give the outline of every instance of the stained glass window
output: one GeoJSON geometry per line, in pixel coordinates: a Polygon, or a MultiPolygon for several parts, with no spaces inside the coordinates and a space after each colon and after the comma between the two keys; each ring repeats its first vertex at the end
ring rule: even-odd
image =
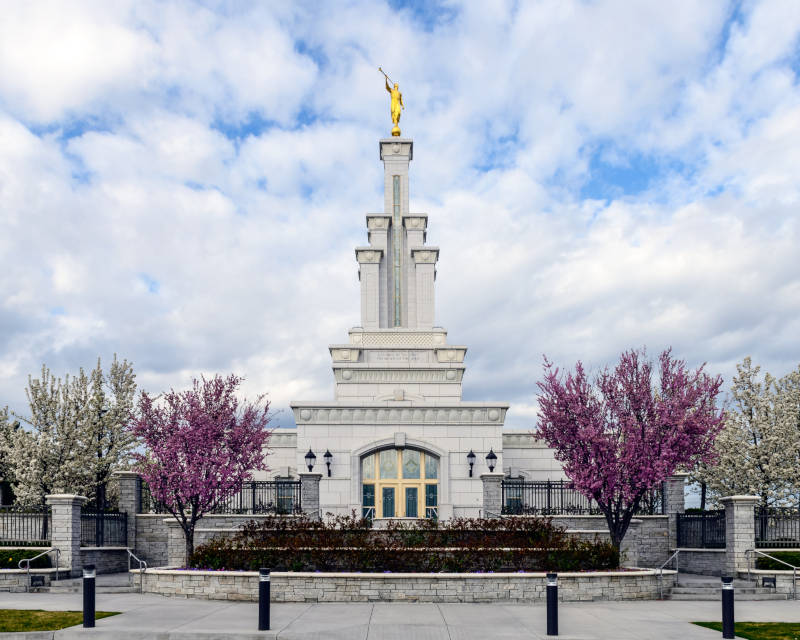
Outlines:
{"type": "Polygon", "coordinates": [[[380,475],[380,479],[393,479],[397,478],[398,471],[397,466],[397,450],[382,450],[379,455],[380,475]]]}
{"type": "Polygon", "coordinates": [[[402,451],[403,479],[420,479],[420,452],[415,450],[406,449],[402,451]]]}

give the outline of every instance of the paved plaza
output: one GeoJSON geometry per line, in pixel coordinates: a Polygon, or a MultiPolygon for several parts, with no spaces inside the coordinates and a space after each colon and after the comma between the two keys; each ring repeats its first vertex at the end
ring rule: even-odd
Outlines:
{"type": "MultiPolygon", "coordinates": [[[[528,638],[546,638],[545,605],[489,604],[335,603],[311,604],[276,604],[272,606],[272,632],[257,632],[257,604],[172,598],[127,593],[123,594],[98,594],[97,609],[124,612],[120,615],[98,621],[95,629],[88,630],[78,627],[35,635],[39,638],[71,638],[84,637],[127,640],[249,639],[254,638],[361,640],[392,639],[437,640],[484,640],[528,638]]],[[[688,624],[693,620],[720,620],[720,602],[641,601],[636,602],[561,603],[560,608],[560,637],[567,639],[646,639],[683,640],[720,638],[722,634],[688,624]]],[[[0,608],[60,610],[81,610],[81,594],[19,594],[1,593],[0,608]]],[[[736,617],[739,621],[800,621],[800,602],[795,601],[737,602],[736,617]]],[[[2,640],[14,634],[0,634],[2,640]]]]}

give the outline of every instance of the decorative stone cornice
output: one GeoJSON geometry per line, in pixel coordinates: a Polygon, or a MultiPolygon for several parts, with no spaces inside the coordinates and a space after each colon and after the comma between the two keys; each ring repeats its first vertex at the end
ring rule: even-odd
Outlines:
{"type": "Polygon", "coordinates": [[[387,368],[383,369],[367,368],[344,368],[341,364],[334,367],[334,375],[336,382],[341,384],[352,383],[429,383],[456,384],[463,380],[464,368],[415,369],[405,368],[387,368]]]}
{"type": "Polygon", "coordinates": [[[419,247],[410,249],[412,258],[416,263],[429,264],[434,264],[437,262],[439,254],[439,247],[419,247]]]}
{"type": "Polygon", "coordinates": [[[370,230],[387,230],[391,224],[391,215],[387,214],[367,214],[366,218],[367,224],[367,228],[370,230]]]}
{"type": "Polygon", "coordinates": [[[378,263],[380,262],[383,251],[382,249],[373,247],[359,247],[355,249],[356,259],[360,264],[369,263],[378,263]]]}
{"type": "Polygon", "coordinates": [[[425,230],[427,227],[427,214],[409,214],[403,217],[403,223],[406,228],[410,230],[425,230]]]}
{"type": "Polygon", "coordinates": [[[445,344],[447,335],[445,330],[424,331],[414,330],[363,331],[354,329],[349,332],[350,342],[355,345],[374,346],[435,346],[445,344]]]}
{"type": "Polygon", "coordinates": [[[354,348],[349,348],[349,346],[331,346],[329,349],[333,361],[346,362],[355,362],[359,360],[360,349],[354,348]]]}
{"type": "Polygon", "coordinates": [[[395,158],[400,159],[406,156],[409,162],[413,159],[413,140],[404,138],[381,139],[379,142],[379,149],[381,160],[391,160],[395,158]]]}
{"type": "Polygon", "coordinates": [[[420,424],[477,424],[502,425],[509,404],[495,404],[491,405],[476,403],[442,406],[392,407],[386,404],[373,403],[368,404],[345,406],[320,403],[291,403],[297,425],[312,424],[367,424],[371,425],[382,424],[420,424]]]}
{"type": "Polygon", "coordinates": [[[444,347],[435,349],[437,358],[439,362],[464,362],[465,356],[467,350],[466,347],[444,347]]]}

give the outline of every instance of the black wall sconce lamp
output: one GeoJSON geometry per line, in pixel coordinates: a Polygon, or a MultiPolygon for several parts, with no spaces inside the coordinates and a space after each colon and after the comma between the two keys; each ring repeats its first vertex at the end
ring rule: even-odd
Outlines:
{"type": "Polygon", "coordinates": [[[316,460],[316,456],[310,448],[308,452],[305,456],[305,461],[309,472],[312,472],[316,460]]]}
{"type": "Polygon", "coordinates": [[[489,453],[486,457],[487,464],[490,472],[493,472],[496,465],[497,457],[491,448],[489,453]]]}
{"type": "Polygon", "coordinates": [[[469,466],[469,478],[473,477],[473,468],[476,458],[476,456],[472,450],[470,450],[470,451],[467,455],[467,459],[469,466]]]}
{"type": "Polygon", "coordinates": [[[326,452],[323,457],[325,461],[325,463],[327,467],[327,473],[328,477],[331,477],[331,465],[333,457],[329,450],[326,450],[326,452]]]}

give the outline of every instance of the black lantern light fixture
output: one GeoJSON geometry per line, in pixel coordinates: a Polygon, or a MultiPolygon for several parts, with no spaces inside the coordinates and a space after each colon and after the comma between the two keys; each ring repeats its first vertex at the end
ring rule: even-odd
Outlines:
{"type": "Polygon", "coordinates": [[[469,477],[473,477],[473,468],[476,458],[476,456],[472,450],[470,450],[470,451],[467,455],[467,459],[469,466],[469,477]]]}
{"type": "Polygon", "coordinates": [[[305,457],[305,461],[309,472],[313,471],[313,467],[316,460],[316,456],[310,448],[305,457]]]}
{"type": "Polygon", "coordinates": [[[490,472],[494,471],[496,464],[497,457],[492,448],[490,451],[486,457],[486,461],[490,472]]]}
{"type": "Polygon", "coordinates": [[[326,451],[323,457],[325,461],[325,463],[327,467],[327,473],[328,477],[331,477],[331,465],[333,457],[333,456],[328,449],[326,451]]]}

